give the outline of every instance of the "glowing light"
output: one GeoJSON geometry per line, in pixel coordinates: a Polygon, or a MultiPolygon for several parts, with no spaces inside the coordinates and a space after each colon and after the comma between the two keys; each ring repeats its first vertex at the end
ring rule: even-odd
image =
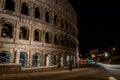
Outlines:
{"type": "Polygon", "coordinates": [[[108,55],[107,51],[106,53],[105,51],[105,57],[109,56],[108,55]]]}
{"type": "Polygon", "coordinates": [[[116,78],[112,77],[108,77],[109,80],[118,80],[116,78]]]}
{"type": "Polygon", "coordinates": [[[117,49],[115,48],[111,49],[114,51],[117,49]]]}

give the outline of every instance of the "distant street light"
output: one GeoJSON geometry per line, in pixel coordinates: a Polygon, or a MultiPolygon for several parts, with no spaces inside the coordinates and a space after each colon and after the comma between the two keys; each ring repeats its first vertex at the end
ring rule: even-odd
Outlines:
{"type": "Polygon", "coordinates": [[[106,58],[107,56],[108,58],[108,53],[107,52],[104,53],[106,58]]]}
{"type": "Polygon", "coordinates": [[[117,49],[115,48],[111,49],[114,51],[117,49]]]}

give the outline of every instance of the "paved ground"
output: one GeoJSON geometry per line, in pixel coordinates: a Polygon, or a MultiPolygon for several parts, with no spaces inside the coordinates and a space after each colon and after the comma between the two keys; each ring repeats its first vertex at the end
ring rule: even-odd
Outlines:
{"type": "Polygon", "coordinates": [[[58,68],[53,69],[49,69],[46,71],[42,70],[44,71],[38,69],[32,70],[27,70],[15,72],[9,72],[1,74],[0,75],[0,80],[109,80],[109,78],[111,78],[110,80],[120,80],[120,69],[109,69],[97,67],[89,67],[85,68],[75,68],[71,70],[73,71],[68,70],[70,69],[65,68],[57,69],[58,68]],[[112,79],[114,77],[117,79],[112,79]]]}
{"type": "Polygon", "coordinates": [[[6,79],[0,79],[3,80],[44,80],[42,79],[47,80],[75,80],[73,79],[78,80],[108,80],[108,76],[109,78],[107,71],[105,69],[97,68],[81,68],[77,69],[73,69],[72,71],[68,70],[53,71],[47,72],[42,72],[28,73],[30,74],[26,73],[19,73],[21,74],[14,76],[16,77],[12,77],[12,74],[9,74],[9,78],[6,77],[6,79]]]}

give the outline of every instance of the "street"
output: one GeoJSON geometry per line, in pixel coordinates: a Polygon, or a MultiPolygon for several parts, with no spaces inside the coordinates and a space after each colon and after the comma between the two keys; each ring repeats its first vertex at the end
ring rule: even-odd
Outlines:
{"type": "Polygon", "coordinates": [[[100,63],[96,64],[100,67],[94,67],[96,66],[84,68],[78,68],[74,69],[73,67],[72,71],[68,70],[69,69],[61,70],[55,70],[51,71],[39,72],[40,71],[36,72],[25,73],[21,73],[13,74],[16,76],[12,77],[14,75],[12,74],[7,75],[4,79],[0,79],[1,80],[44,80],[42,79],[47,80],[120,80],[120,68],[119,68],[120,66],[118,65],[111,65],[100,63]]]}
{"type": "Polygon", "coordinates": [[[44,80],[42,79],[47,80],[108,80],[109,77],[114,77],[114,73],[115,74],[115,76],[116,74],[119,79],[116,80],[120,80],[119,76],[120,74],[118,74],[118,72],[120,73],[119,71],[117,71],[117,74],[116,73],[116,71],[114,72],[106,69],[100,68],[79,68],[81,69],[76,69],[71,71],[67,70],[59,71],[55,72],[57,71],[46,72],[42,72],[32,73],[25,76],[24,74],[20,76],[21,75],[14,77],[16,78],[1,79],[2,80],[44,80]]]}

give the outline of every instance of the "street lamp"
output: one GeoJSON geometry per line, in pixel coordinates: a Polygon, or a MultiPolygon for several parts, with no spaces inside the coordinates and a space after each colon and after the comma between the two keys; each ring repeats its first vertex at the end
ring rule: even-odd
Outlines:
{"type": "Polygon", "coordinates": [[[115,48],[111,49],[114,51],[117,49],[115,48]]]}

